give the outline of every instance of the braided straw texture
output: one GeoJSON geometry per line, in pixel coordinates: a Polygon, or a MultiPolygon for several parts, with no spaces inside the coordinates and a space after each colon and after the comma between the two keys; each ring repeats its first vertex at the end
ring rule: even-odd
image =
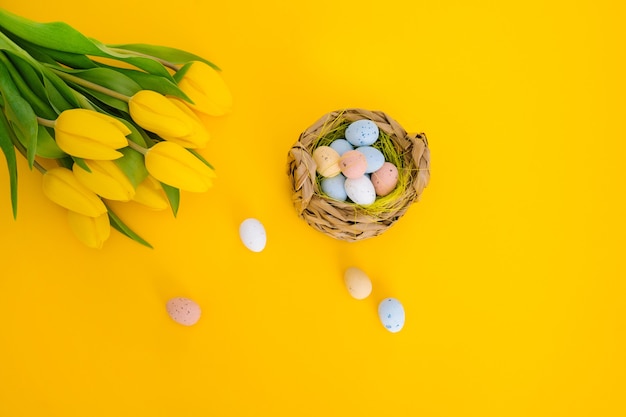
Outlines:
{"type": "Polygon", "coordinates": [[[347,241],[356,241],[380,235],[395,223],[407,210],[410,205],[418,200],[430,179],[430,153],[426,136],[422,133],[418,134],[408,134],[398,123],[383,112],[360,109],[346,109],[332,112],[325,115],[301,134],[298,141],[293,145],[288,154],[287,172],[291,182],[293,203],[298,214],[302,218],[312,227],[336,239],[347,241]],[[312,158],[312,154],[317,142],[328,132],[345,122],[352,122],[361,119],[369,119],[376,123],[381,131],[389,135],[397,153],[403,158],[403,169],[409,176],[405,188],[385,211],[374,213],[368,213],[367,207],[362,207],[350,202],[343,202],[328,198],[320,191],[316,178],[316,165],[312,158]]]}

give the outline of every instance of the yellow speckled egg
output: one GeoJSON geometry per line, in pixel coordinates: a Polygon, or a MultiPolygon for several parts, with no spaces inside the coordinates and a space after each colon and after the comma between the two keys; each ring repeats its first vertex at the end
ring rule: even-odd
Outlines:
{"type": "Polygon", "coordinates": [[[318,146],[313,152],[312,156],[315,163],[317,172],[324,177],[333,177],[337,175],[341,172],[338,162],[340,158],[339,152],[329,146],[318,146]]]}
{"type": "Polygon", "coordinates": [[[367,298],[370,294],[372,290],[372,283],[367,274],[358,268],[354,267],[350,267],[346,269],[344,276],[344,282],[350,294],[353,298],[361,300],[367,298]]]}
{"type": "Polygon", "coordinates": [[[398,172],[397,167],[393,164],[389,162],[385,162],[382,167],[375,172],[371,174],[371,180],[374,186],[375,191],[378,196],[384,196],[389,194],[396,186],[398,182],[398,172]]]}

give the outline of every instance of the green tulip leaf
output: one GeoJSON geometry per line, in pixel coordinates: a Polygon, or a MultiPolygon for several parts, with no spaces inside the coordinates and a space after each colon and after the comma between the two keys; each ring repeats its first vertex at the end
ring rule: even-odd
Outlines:
{"type": "Polygon", "coordinates": [[[174,96],[190,102],[192,102],[190,98],[177,86],[177,84],[169,79],[144,72],[135,70],[102,65],[102,66],[121,73],[130,78],[139,85],[140,85],[142,89],[155,91],[165,95],[174,96]]]}
{"type": "Polygon", "coordinates": [[[91,98],[92,102],[94,100],[111,108],[113,108],[123,112],[128,112],[128,104],[124,101],[119,99],[100,92],[88,89],[80,86],[76,86],[76,89],[82,92],[84,96],[91,98]]]}
{"type": "Polygon", "coordinates": [[[4,113],[0,112],[0,147],[5,157],[9,173],[10,191],[12,206],[13,217],[16,218],[17,214],[17,165],[15,149],[13,145],[13,141],[11,140],[12,132],[4,113]]]}
{"type": "Polygon", "coordinates": [[[131,183],[135,188],[145,180],[148,175],[148,171],[145,167],[143,154],[128,147],[119,150],[124,156],[113,161],[122,171],[127,176],[131,183]]]}
{"type": "Polygon", "coordinates": [[[54,159],[58,159],[67,156],[65,152],[61,150],[52,136],[49,129],[41,125],[38,126],[37,143],[37,155],[45,158],[54,159]]]}
{"type": "Polygon", "coordinates": [[[11,13],[5,10],[0,9],[0,25],[4,29],[12,34],[33,44],[61,51],[88,54],[98,53],[98,49],[93,42],[69,25],[63,22],[39,23],[11,13]]]}
{"type": "Polygon", "coordinates": [[[89,166],[85,163],[84,159],[79,157],[73,156],[71,156],[72,159],[76,165],[88,172],[91,172],[91,170],[89,166]]]}
{"type": "Polygon", "coordinates": [[[146,240],[141,237],[127,226],[108,206],[107,208],[111,226],[118,231],[126,236],[139,243],[149,248],[154,248],[146,240]]]}
{"type": "Polygon", "coordinates": [[[111,48],[118,50],[132,51],[143,55],[152,57],[167,61],[174,64],[183,64],[192,61],[199,61],[203,62],[217,70],[220,70],[215,64],[198,55],[179,49],[170,47],[146,44],[119,44],[115,45],[107,45],[111,48]]]}
{"type": "Polygon", "coordinates": [[[174,217],[176,218],[180,203],[180,190],[165,183],[161,182],[162,187],[169,201],[174,217]]]}
{"type": "Polygon", "coordinates": [[[210,168],[214,170],[214,167],[200,154],[195,150],[193,149],[186,149],[202,162],[210,168]]]}
{"type": "Polygon", "coordinates": [[[32,170],[36,153],[37,139],[37,121],[36,116],[32,108],[29,104],[20,94],[4,62],[0,59],[0,90],[2,93],[4,112],[10,127],[19,141],[27,149],[27,158],[29,166],[32,170]]]}
{"type": "MultiPolygon", "coordinates": [[[[122,73],[109,68],[99,67],[98,68],[82,69],[77,70],[63,69],[61,71],[84,80],[115,91],[124,95],[131,97],[143,88],[131,78],[122,73]]],[[[71,78],[68,82],[72,82],[71,78]]]]}
{"type": "Polygon", "coordinates": [[[34,69],[18,55],[8,51],[5,51],[6,56],[0,53],[0,60],[4,63],[12,78],[20,94],[31,106],[37,115],[49,119],[56,119],[57,114],[45,99],[45,89],[41,80],[34,69]]]}
{"type": "Polygon", "coordinates": [[[193,62],[189,62],[182,66],[173,76],[174,79],[177,83],[181,81],[181,80],[189,69],[192,66],[193,62]]]}

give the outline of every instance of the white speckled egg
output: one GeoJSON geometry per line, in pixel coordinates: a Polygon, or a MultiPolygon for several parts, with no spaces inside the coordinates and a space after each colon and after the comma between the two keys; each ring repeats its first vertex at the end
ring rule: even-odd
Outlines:
{"type": "Polygon", "coordinates": [[[170,317],[177,323],[188,326],[194,325],[200,318],[201,312],[199,305],[192,300],[182,297],[178,297],[169,300],[166,304],[166,309],[170,317]]]}
{"type": "Polygon", "coordinates": [[[263,225],[259,220],[252,218],[248,218],[242,222],[239,228],[239,233],[242,243],[250,250],[254,252],[261,252],[265,247],[267,238],[265,229],[263,225]]]}
{"type": "Polygon", "coordinates": [[[316,165],[316,171],[324,177],[332,177],[338,175],[341,171],[338,164],[340,157],[337,151],[328,146],[318,146],[313,152],[312,157],[316,165]]]}
{"type": "Polygon", "coordinates": [[[344,282],[349,292],[352,297],[359,300],[367,298],[370,294],[372,290],[372,283],[367,274],[358,268],[354,267],[350,267],[345,271],[344,278],[344,282]]]}
{"type": "Polygon", "coordinates": [[[351,123],[347,128],[345,132],[345,136],[348,142],[355,146],[365,146],[373,144],[379,138],[379,128],[372,120],[362,119],[351,123]]]}
{"type": "Polygon", "coordinates": [[[376,199],[376,193],[373,185],[370,179],[365,175],[357,178],[347,178],[345,182],[345,188],[347,195],[354,203],[365,206],[372,204],[376,199]]]}
{"type": "Polygon", "coordinates": [[[321,188],[324,193],[329,197],[336,200],[343,201],[347,201],[347,194],[345,190],[345,183],[346,177],[342,174],[337,175],[337,176],[329,178],[323,178],[320,183],[321,188]]]}
{"type": "Polygon", "coordinates": [[[383,326],[389,331],[393,333],[399,332],[403,327],[405,323],[405,312],[401,303],[396,298],[387,298],[380,302],[378,309],[379,318],[383,326]]]}
{"type": "Polygon", "coordinates": [[[367,165],[365,173],[372,173],[376,171],[382,167],[385,162],[385,157],[382,152],[378,149],[371,146],[362,146],[355,149],[364,154],[366,158],[367,165]]]}
{"type": "Polygon", "coordinates": [[[329,146],[335,150],[336,151],[337,151],[340,156],[344,154],[346,152],[354,149],[354,148],[350,142],[343,138],[341,138],[333,141],[329,146]]]}

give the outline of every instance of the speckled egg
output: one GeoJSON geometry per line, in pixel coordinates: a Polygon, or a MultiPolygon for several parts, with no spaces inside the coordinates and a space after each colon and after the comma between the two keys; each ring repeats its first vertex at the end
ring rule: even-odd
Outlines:
{"type": "Polygon", "coordinates": [[[362,176],[366,172],[367,166],[367,161],[365,156],[363,153],[356,150],[352,150],[344,153],[339,159],[338,164],[342,174],[347,178],[357,178],[362,176]]]}
{"type": "Polygon", "coordinates": [[[254,218],[245,219],[240,225],[239,230],[240,238],[245,247],[254,252],[260,252],[265,248],[267,239],[266,231],[262,223],[258,220],[254,218]]]}
{"type": "Polygon", "coordinates": [[[348,196],[354,203],[364,206],[368,206],[375,202],[376,196],[374,186],[366,174],[358,178],[347,178],[345,182],[345,189],[348,196]]]}
{"type": "Polygon", "coordinates": [[[355,267],[348,267],[344,274],[344,282],[348,291],[352,297],[359,300],[367,298],[370,294],[372,290],[372,282],[365,272],[355,267]]]}
{"type": "Polygon", "coordinates": [[[324,177],[333,177],[337,175],[341,172],[338,163],[340,157],[337,151],[329,146],[318,146],[313,152],[312,156],[315,163],[317,172],[324,177]]]}
{"type": "Polygon", "coordinates": [[[196,324],[200,318],[201,314],[201,308],[197,303],[190,299],[182,297],[177,297],[169,300],[166,304],[166,309],[169,316],[176,322],[183,325],[188,326],[196,324]]]}
{"type": "Polygon", "coordinates": [[[389,331],[393,333],[399,332],[403,327],[405,323],[405,312],[401,302],[394,298],[387,298],[380,302],[378,309],[378,315],[383,326],[389,331]]]}
{"type": "Polygon", "coordinates": [[[329,178],[323,178],[320,183],[321,188],[323,192],[329,197],[336,200],[343,201],[347,201],[347,194],[345,190],[345,183],[346,177],[340,173],[339,175],[329,178]]]}
{"type": "Polygon", "coordinates": [[[342,138],[334,140],[329,146],[337,151],[340,156],[344,154],[346,152],[350,150],[353,150],[355,148],[346,139],[342,138]]]}
{"type": "Polygon", "coordinates": [[[372,120],[362,119],[351,123],[347,128],[345,132],[345,136],[348,142],[355,146],[363,146],[372,145],[379,138],[379,128],[372,120]]]}
{"type": "Polygon", "coordinates": [[[398,171],[395,165],[389,162],[384,162],[381,168],[375,172],[371,174],[371,180],[377,195],[382,196],[388,195],[396,187],[399,178],[398,171]]]}
{"type": "Polygon", "coordinates": [[[374,147],[370,146],[362,146],[355,149],[365,155],[366,159],[367,165],[365,173],[372,173],[376,171],[381,168],[385,161],[385,157],[383,153],[378,149],[374,147]]]}

